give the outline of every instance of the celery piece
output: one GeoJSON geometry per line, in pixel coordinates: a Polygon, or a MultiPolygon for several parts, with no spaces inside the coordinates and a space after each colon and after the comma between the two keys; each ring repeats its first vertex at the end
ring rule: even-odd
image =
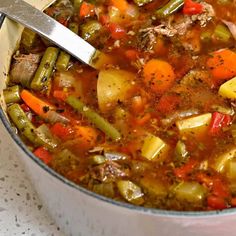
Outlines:
{"type": "Polygon", "coordinates": [[[214,37],[220,41],[223,42],[228,42],[232,36],[229,30],[226,26],[222,24],[218,24],[215,29],[214,32],[214,37]]]}
{"type": "Polygon", "coordinates": [[[201,185],[197,182],[182,182],[176,186],[173,190],[173,191],[175,194],[177,199],[190,202],[197,203],[195,202],[200,202],[204,199],[206,191],[206,189],[201,185]]]}
{"type": "Polygon", "coordinates": [[[236,147],[235,147],[233,148],[232,148],[228,151],[222,154],[217,157],[215,162],[213,166],[213,167],[216,171],[221,173],[224,172],[225,168],[229,161],[233,159],[235,156],[236,158],[236,147]]]}
{"type": "Polygon", "coordinates": [[[145,139],[142,148],[141,152],[143,157],[147,158],[149,160],[156,160],[160,159],[161,156],[166,149],[167,148],[167,144],[161,139],[160,138],[153,135],[148,135],[145,139]]]}
{"type": "Polygon", "coordinates": [[[137,205],[141,205],[144,201],[142,195],[143,197],[143,194],[140,187],[133,183],[133,182],[126,180],[121,180],[117,182],[117,186],[120,193],[127,201],[137,205]]]}
{"type": "Polygon", "coordinates": [[[58,142],[57,141],[53,136],[50,130],[46,124],[43,124],[36,128],[36,131],[39,138],[43,141],[45,146],[50,150],[51,150],[57,147],[58,146],[58,142]]]}
{"type": "Polygon", "coordinates": [[[182,132],[186,131],[190,129],[199,128],[208,126],[210,124],[211,118],[212,117],[211,113],[207,113],[205,114],[204,114],[192,117],[182,120],[180,120],[176,122],[176,125],[180,132],[182,132]]]}
{"type": "Polygon", "coordinates": [[[236,77],[235,77],[221,85],[218,92],[220,96],[221,95],[223,97],[231,99],[236,99],[236,77]]]}
{"type": "Polygon", "coordinates": [[[186,151],[186,146],[184,142],[180,140],[179,140],[176,145],[175,150],[175,157],[176,161],[182,162],[186,161],[186,159],[189,154],[187,150],[186,151]]]}

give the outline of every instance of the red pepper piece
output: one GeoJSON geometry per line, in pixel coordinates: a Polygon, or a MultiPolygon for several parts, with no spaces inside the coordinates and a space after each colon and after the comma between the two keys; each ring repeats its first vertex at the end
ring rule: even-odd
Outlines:
{"type": "Polygon", "coordinates": [[[230,196],[230,192],[228,186],[229,185],[224,184],[221,179],[217,178],[213,180],[212,193],[213,194],[218,197],[227,198],[231,197],[230,196]]]}
{"type": "Polygon", "coordinates": [[[43,147],[39,147],[33,152],[35,156],[36,156],[40,159],[46,164],[49,164],[50,163],[52,159],[52,155],[43,147]]]}
{"type": "Polygon", "coordinates": [[[183,13],[187,15],[192,15],[199,14],[203,12],[203,6],[199,3],[194,2],[191,0],[185,0],[184,2],[183,13]]]}
{"type": "Polygon", "coordinates": [[[189,160],[187,163],[180,167],[175,169],[174,172],[175,176],[182,179],[186,179],[187,177],[193,170],[196,166],[197,165],[197,161],[193,160],[189,160]]]}
{"type": "Polygon", "coordinates": [[[229,115],[223,114],[218,112],[214,112],[212,116],[212,119],[210,125],[210,129],[209,131],[211,135],[217,135],[221,129],[228,126],[231,122],[231,116],[229,115]]]}
{"type": "Polygon", "coordinates": [[[108,26],[109,31],[111,32],[111,36],[112,38],[117,40],[123,38],[125,36],[126,32],[124,28],[115,23],[110,23],[108,26]]]}
{"type": "Polygon", "coordinates": [[[71,127],[67,126],[63,125],[65,124],[60,123],[56,123],[50,128],[52,129],[50,129],[53,134],[59,138],[63,140],[65,140],[74,132],[71,127]]]}

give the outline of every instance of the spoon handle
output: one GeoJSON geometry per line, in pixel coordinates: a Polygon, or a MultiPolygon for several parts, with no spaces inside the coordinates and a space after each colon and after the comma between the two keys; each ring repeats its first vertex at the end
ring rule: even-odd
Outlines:
{"type": "Polygon", "coordinates": [[[52,18],[48,16],[41,11],[35,8],[22,0],[0,0],[0,11],[4,14],[9,18],[21,24],[49,40],[82,62],[91,66],[95,68],[93,61],[95,62],[97,55],[101,53],[91,45],[74,33],[52,18]]]}

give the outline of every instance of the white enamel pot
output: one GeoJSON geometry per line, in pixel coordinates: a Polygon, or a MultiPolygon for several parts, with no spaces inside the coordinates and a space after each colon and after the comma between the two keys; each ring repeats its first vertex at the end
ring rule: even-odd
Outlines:
{"type": "MultiPolygon", "coordinates": [[[[221,211],[201,212],[182,212],[148,209],[114,201],[98,195],[74,184],[50,169],[32,154],[13,131],[5,114],[5,105],[2,96],[2,91],[5,87],[11,57],[17,47],[22,31],[22,27],[5,18],[0,31],[0,73],[1,77],[0,82],[0,91],[1,95],[0,100],[1,105],[0,116],[5,128],[6,134],[9,135],[12,141],[12,145],[17,145],[17,154],[24,164],[30,178],[39,196],[53,218],[67,235],[80,236],[172,236],[236,236],[236,209],[229,209],[221,211]]],[[[41,9],[42,9],[53,1],[47,0],[27,0],[32,4],[41,9]]]]}

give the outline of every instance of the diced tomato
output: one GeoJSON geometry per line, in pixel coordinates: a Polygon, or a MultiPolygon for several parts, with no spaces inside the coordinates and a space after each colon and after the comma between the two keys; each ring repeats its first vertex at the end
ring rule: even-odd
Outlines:
{"type": "Polygon", "coordinates": [[[111,36],[112,38],[117,40],[123,38],[126,34],[126,32],[124,28],[119,25],[115,23],[110,23],[108,26],[109,31],[111,32],[111,36]]]}
{"type": "Polygon", "coordinates": [[[207,202],[208,206],[213,209],[217,210],[221,210],[227,208],[227,205],[225,199],[221,197],[213,196],[215,195],[210,195],[209,197],[208,195],[207,202]]]}
{"type": "Polygon", "coordinates": [[[53,134],[59,138],[63,140],[69,139],[67,138],[74,132],[72,128],[69,126],[67,126],[61,123],[56,123],[50,128],[52,129],[50,129],[53,134]]]}
{"type": "Polygon", "coordinates": [[[46,164],[49,164],[50,163],[52,159],[52,155],[43,147],[39,147],[33,152],[35,156],[36,156],[40,159],[46,164]]]}
{"type": "Polygon", "coordinates": [[[80,7],[80,11],[79,14],[80,18],[84,18],[91,17],[95,15],[95,5],[88,3],[84,1],[83,2],[80,7]]]}
{"type": "Polygon", "coordinates": [[[196,166],[197,165],[197,161],[193,160],[189,160],[188,162],[180,167],[175,169],[174,172],[175,176],[182,179],[186,179],[187,177],[193,170],[196,166]]]}
{"type": "Polygon", "coordinates": [[[192,15],[199,14],[203,12],[203,5],[199,3],[195,2],[194,2],[191,0],[185,0],[184,2],[183,13],[187,15],[192,15]]]}
{"type": "Polygon", "coordinates": [[[226,114],[223,114],[218,112],[214,112],[212,116],[212,121],[211,119],[210,127],[209,131],[211,135],[217,135],[221,129],[228,126],[231,122],[231,116],[226,114]]]}
{"type": "Polygon", "coordinates": [[[230,196],[230,192],[228,186],[222,182],[222,180],[218,178],[215,178],[213,182],[212,191],[212,193],[216,196],[224,198],[229,198],[230,196]]]}

